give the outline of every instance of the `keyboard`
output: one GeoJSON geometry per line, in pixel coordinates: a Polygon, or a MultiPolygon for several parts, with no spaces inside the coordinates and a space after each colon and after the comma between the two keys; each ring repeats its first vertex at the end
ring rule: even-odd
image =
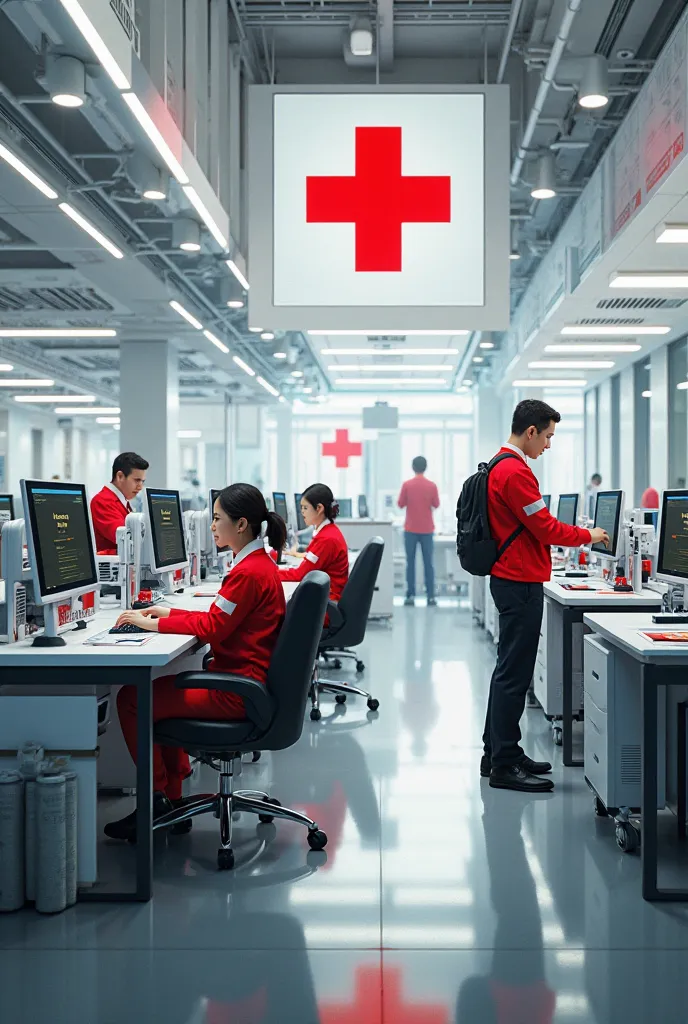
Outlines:
{"type": "Polygon", "coordinates": [[[148,632],[145,630],[131,623],[127,623],[120,626],[116,626],[108,630],[109,634],[138,634],[148,632]]]}

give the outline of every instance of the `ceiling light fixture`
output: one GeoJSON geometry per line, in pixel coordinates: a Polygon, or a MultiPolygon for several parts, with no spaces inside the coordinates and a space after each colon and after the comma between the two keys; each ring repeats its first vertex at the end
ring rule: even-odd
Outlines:
{"type": "Polygon", "coordinates": [[[284,342],[280,342],[274,350],[272,354],[273,354],[273,358],[280,360],[286,360],[288,354],[284,342]]]}
{"type": "Polygon", "coordinates": [[[688,390],[688,381],[684,381],[677,384],[677,390],[688,390]]]}
{"type": "Polygon", "coordinates": [[[567,336],[623,336],[664,335],[670,333],[671,327],[663,325],[650,325],[622,324],[620,325],[567,325],[561,329],[560,334],[567,336]]]}
{"type": "Polygon", "coordinates": [[[58,404],[67,402],[88,404],[96,401],[96,396],[90,395],[18,395],[13,397],[15,402],[24,403],[58,404]]]}
{"type": "Polygon", "coordinates": [[[565,343],[559,343],[546,345],[544,350],[546,353],[575,355],[576,354],[591,354],[634,353],[641,350],[641,344],[625,343],[615,343],[577,343],[573,344],[565,343]]]}
{"type": "Polygon", "coordinates": [[[680,224],[666,224],[666,223],[657,228],[655,240],[657,244],[688,244],[688,225],[680,224]]]}
{"type": "Polygon", "coordinates": [[[297,379],[302,378],[304,375],[303,371],[299,370],[295,370],[291,372],[291,376],[297,379]]]}
{"type": "Polygon", "coordinates": [[[233,309],[242,309],[245,304],[243,300],[239,299],[231,299],[226,302],[228,308],[233,309]]]}
{"type": "Polygon", "coordinates": [[[182,217],[173,221],[172,232],[172,242],[173,246],[187,252],[198,252],[201,248],[201,242],[200,225],[196,221],[186,217],[182,217]]]}
{"type": "MultiPolygon", "coordinates": [[[[394,366],[379,364],[343,364],[341,365],[332,365],[328,366],[328,371],[343,372],[382,372],[389,373],[398,372],[398,368],[394,366]]],[[[448,374],[453,373],[453,368],[435,364],[409,364],[402,367],[405,372],[430,372],[448,374]]]]}
{"type": "Polygon", "coordinates": [[[568,379],[521,379],[512,381],[512,387],[517,388],[535,388],[542,389],[553,388],[557,389],[568,388],[583,388],[587,386],[587,380],[578,378],[572,378],[568,379]]]}
{"type": "Polygon", "coordinates": [[[166,193],[160,188],[151,188],[145,190],[142,194],[144,198],[153,201],[161,201],[166,199],[166,193]]]}
{"type": "Polygon", "coordinates": [[[472,379],[464,379],[462,382],[462,386],[469,388],[472,387],[473,383],[472,379]]]}
{"type": "Polygon", "coordinates": [[[609,282],[609,287],[616,289],[688,289],[688,273],[682,272],[654,272],[638,273],[618,272],[612,276],[609,282]]]}
{"type": "Polygon", "coordinates": [[[238,356],[234,356],[233,360],[237,366],[238,366],[246,373],[251,377],[256,376],[256,372],[238,356]]]}
{"type": "Polygon", "coordinates": [[[495,348],[494,342],[490,341],[481,341],[479,344],[479,348],[485,350],[491,350],[495,348]]]}
{"type": "Polygon", "coordinates": [[[645,399],[650,399],[652,396],[652,391],[650,390],[646,390],[642,392],[641,397],[645,399]]]}
{"type": "Polygon", "coordinates": [[[96,241],[116,259],[123,259],[124,255],[111,241],[80,213],[69,204],[63,202],[58,204],[60,210],[96,241]]]}
{"type": "Polygon", "coordinates": [[[53,200],[58,198],[58,193],[45,182],[27,165],[5,146],[0,143],[0,158],[1,158],[28,181],[46,197],[53,200]]]}
{"type": "Polygon", "coordinates": [[[131,88],[131,84],[104,41],[77,0],[61,0],[62,5],[72,19],[102,65],[118,89],[127,90],[131,88]]]}
{"type": "Polygon", "coordinates": [[[482,364],[484,361],[484,357],[477,355],[472,357],[472,362],[476,364],[482,364]]]}
{"type": "Polygon", "coordinates": [[[324,356],[364,356],[368,355],[375,358],[392,356],[396,357],[409,355],[418,356],[449,356],[458,355],[460,350],[455,348],[397,348],[381,349],[370,347],[366,348],[322,348],[319,353],[324,356]]]}
{"type": "Polygon", "coordinates": [[[180,315],[192,326],[197,330],[203,330],[203,325],[176,300],[171,300],[169,303],[170,307],[176,311],[180,315]]]}
{"type": "Polygon", "coordinates": [[[189,184],[189,177],[136,94],[132,92],[126,92],[123,98],[141,126],[175,178],[182,185],[189,184]]]}
{"type": "Polygon", "coordinates": [[[260,327],[253,327],[253,326],[248,328],[251,333],[262,333],[264,328],[260,327]]]}
{"type": "Polygon", "coordinates": [[[115,329],[67,328],[0,328],[0,338],[12,338],[16,337],[27,338],[109,338],[116,337],[117,333],[115,329]]]}
{"type": "Polygon", "coordinates": [[[609,89],[608,66],[607,61],[602,54],[594,54],[586,59],[585,71],[578,90],[578,102],[581,107],[588,109],[598,109],[607,105],[609,101],[609,89]]]}
{"type": "Polygon", "coordinates": [[[596,370],[611,369],[616,364],[612,361],[600,360],[539,360],[530,362],[528,364],[529,369],[550,370],[560,370],[578,369],[596,370]]]}
{"type": "Polygon", "coordinates": [[[216,347],[225,354],[229,354],[229,348],[218,338],[213,333],[206,329],[204,329],[203,332],[205,337],[216,347]]]}
{"type": "Polygon", "coordinates": [[[547,200],[555,197],[557,192],[556,185],[556,171],[554,154],[548,151],[542,154],[539,160],[538,167],[538,177],[537,184],[533,186],[530,193],[532,198],[540,200],[547,200]]]}
{"type": "Polygon", "coordinates": [[[4,363],[0,365],[0,372],[11,372],[14,368],[13,364],[4,363]]]}
{"type": "Polygon", "coordinates": [[[265,341],[273,341],[275,338],[275,333],[267,331],[262,333],[261,334],[261,339],[265,341]]]}
{"type": "Polygon", "coordinates": [[[248,291],[250,287],[248,281],[233,259],[226,260],[226,264],[237,280],[244,289],[244,290],[248,291]]]}
{"type": "Polygon", "coordinates": [[[119,416],[122,410],[118,407],[87,408],[68,406],[70,407],[59,407],[55,409],[55,414],[72,416],[81,415],[106,415],[119,416]]]}
{"type": "Polygon", "coordinates": [[[55,381],[51,379],[18,379],[0,378],[0,387],[5,388],[41,387],[54,387],[55,381]]]}
{"type": "Polygon", "coordinates": [[[202,431],[195,429],[182,429],[177,431],[177,437],[180,439],[197,439],[202,437],[202,431]]]}
{"type": "Polygon", "coordinates": [[[183,190],[189,200],[196,210],[211,234],[219,246],[224,250],[228,249],[228,242],[218,225],[201,199],[194,187],[190,185],[185,185],[183,190]]]}
{"type": "Polygon", "coordinates": [[[75,57],[49,55],[46,61],[46,79],[51,99],[57,105],[69,108],[79,108],[84,104],[86,97],[86,72],[84,64],[75,57]]]}
{"type": "Polygon", "coordinates": [[[96,418],[95,423],[103,425],[114,425],[119,426],[121,422],[120,418],[115,416],[101,416],[96,418]]]}
{"type": "Polygon", "coordinates": [[[511,252],[509,256],[509,260],[513,261],[517,261],[521,259],[521,254],[517,252],[511,252]]]}
{"type": "Polygon", "coordinates": [[[327,330],[308,330],[308,334],[312,336],[364,336],[377,338],[382,337],[437,336],[453,337],[458,336],[468,336],[471,332],[463,329],[441,330],[374,329],[358,330],[349,330],[329,329],[327,330]]]}
{"type": "Polygon", "coordinates": [[[267,391],[274,397],[279,397],[280,393],[278,390],[261,376],[257,376],[257,382],[267,391]]]}
{"type": "Polygon", "coordinates": [[[366,17],[358,17],[353,19],[350,26],[350,31],[349,42],[352,55],[356,57],[370,57],[373,53],[373,34],[372,21],[366,17]]]}
{"type": "Polygon", "coordinates": [[[390,385],[447,385],[447,378],[427,378],[423,379],[413,378],[362,378],[334,378],[334,383],[338,385],[375,385],[381,388],[387,387],[390,385]]]}

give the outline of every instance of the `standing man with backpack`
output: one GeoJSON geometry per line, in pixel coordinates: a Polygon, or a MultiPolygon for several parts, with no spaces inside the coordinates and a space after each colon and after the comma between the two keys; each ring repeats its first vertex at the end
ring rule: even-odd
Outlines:
{"type": "Polygon", "coordinates": [[[491,681],[483,743],[484,749],[480,770],[493,787],[534,793],[551,791],[554,783],[540,777],[551,771],[550,763],[532,761],[520,747],[521,734],[519,725],[535,665],[544,605],[543,584],[550,579],[552,570],[550,546],[575,547],[591,543],[609,543],[609,537],[601,528],[590,530],[562,524],[550,514],[541,495],[537,479],[528,465],[549,449],[561,414],[540,400],[524,400],[514,410],[511,436],[489,465],[482,464],[477,474],[466,481],[457,508],[458,530],[457,547],[463,566],[474,575],[491,575],[490,589],[499,613],[499,641],[497,662],[491,681]]]}

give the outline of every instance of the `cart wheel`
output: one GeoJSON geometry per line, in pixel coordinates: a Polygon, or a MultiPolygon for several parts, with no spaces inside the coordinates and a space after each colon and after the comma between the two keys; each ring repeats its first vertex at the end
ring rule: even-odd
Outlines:
{"type": "Polygon", "coordinates": [[[227,870],[232,870],[234,867],[234,853],[231,848],[225,849],[219,847],[217,857],[218,869],[222,871],[227,870]]]}
{"type": "Polygon", "coordinates": [[[553,729],[553,741],[556,746],[562,746],[563,740],[563,732],[561,727],[555,726],[553,729]]]}
{"type": "Polygon", "coordinates": [[[596,816],[603,817],[608,817],[608,811],[604,804],[599,797],[595,796],[594,801],[594,807],[596,816]]]}
{"type": "Polygon", "coordinates": [[[631,854],[637,852],[640,845],[640,835],[636,828],[629,822],[616,822],[616,843],[623,852],[631,854]]]}
{"type": "Polygon", "coordinates": [[[313,708],[310,713],[310,717],[312,721],[319,721],[322,717],[320,709],[313,708]]]}
{"type": "Polygon", "coordinates": [[[368,708],[372,711],[377,711],[379,707],[379,700],[372,697],[368,699],[367,704],[368,708]]]}
{"type": "Polygon", "coordinates": [[[356,672],[360,674],[364,672],[365,670],[365,664],[360,660],[358,660],[356,664],[356,672]]]}
{"type": "Polygon", "coordinates": [[[337,704],[341,705],[345,704],[347,699],[347,695],[342,693],[338,693],[335,698],[337,704]]]}
{"type": "Polygon", "coordinates": [[[314,830],[308,832],[307,838],[310,849],[316,851],[322,851],[325,847],[327,845],[328,839],[327,835],[321,830],[314,830]]]}

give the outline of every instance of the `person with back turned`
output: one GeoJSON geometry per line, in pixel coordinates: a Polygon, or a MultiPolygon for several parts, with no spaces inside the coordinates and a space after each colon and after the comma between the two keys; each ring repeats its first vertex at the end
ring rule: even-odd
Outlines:
{"type": "Polygon", "coordinates": [[[540,457],[550,446],[560,414],[547,404],[537,400],[524,400],[514,410],[511,436],[498,454],[504,457],[490,469],[487,487],[490,532],[501,552],[491,571],[490,589],[499,613],[499,641],[497,662],[491,681],[483,742],[484,752],[481,762],[481,776],[490,778],[490,787],[529,792],[549,792],[553,787],[552,781],[539,777],[551,771],[550,763],[531,761],[520,746],[521,734],[519,725],[535,665],[544,605],[543,583],[550,579],[552,570],[550,546],[575,547],[591,543],[610,543],[607,533],[599,528],[590,530],[562,524],[550,514],[540,492],[538,482],[527,462],[540,457]]]}
{"type": "Polygon", "coordinates": [[[405,544],[407,563],[407,594],[405,604],[411,606],[415,604],[416,574],[415,569],[417,545],[420,545],[422,553],[428,606],[436,606],[433,543],[434,527],[433,510],[439,508],[440,502],[438,490],[436,484],[426,478],[427,460],[422,456],[417,456],[412,463],[414,477],[403,483],[398,500],[398,507],[406,510],[405,529],[405,544]]]}

